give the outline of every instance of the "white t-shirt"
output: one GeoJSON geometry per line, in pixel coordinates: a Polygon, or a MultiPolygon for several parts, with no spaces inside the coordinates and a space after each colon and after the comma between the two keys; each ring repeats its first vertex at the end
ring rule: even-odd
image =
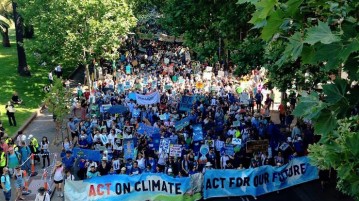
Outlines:
{"type": "Polygon", "coordinates": [[[225,155],[223,156],[222,156],[220,160],[222,165],[222,169],[225,169],[227,162],[229,159],[229,157],[225,155]]]}
{"type": "Polygon", "coordinates": [[[39,193],[37,193],[35,200],[36,201],[50,201],[50,195],[46,192],[42,195],[39,193]]]}

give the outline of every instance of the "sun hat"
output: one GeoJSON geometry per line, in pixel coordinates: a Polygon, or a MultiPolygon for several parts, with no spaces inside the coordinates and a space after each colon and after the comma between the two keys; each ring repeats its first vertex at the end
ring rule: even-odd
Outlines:
{"type": "Polygon", "coordinates": [[[55,166],[58,167],[62,165],[62,162],[61,161],[57,161],[55,166]]]}
{"type": "Polygon", "coordinates": [[[34,137],[31,133],[28,137],[28,139],[30,139],[34,137]]]}
{"type": "Polygon", "coordinates": [[[212,166],[211,162],[207,162],[205,166],[208,167],[212,166]]]}

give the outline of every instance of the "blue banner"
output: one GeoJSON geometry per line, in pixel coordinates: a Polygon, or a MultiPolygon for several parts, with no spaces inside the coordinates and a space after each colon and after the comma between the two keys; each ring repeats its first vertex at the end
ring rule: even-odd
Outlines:
{"type": "Polygon", "coordinates": [[[147,125],[143,123],[140,123],[138,129],[137,128],[137,133],[144,135],[145,134],[149,136],[151,136],[155,134],[160,133],[160,129],[152,126],[147,125]]]}
{"type": "Polygon", "coordinates": [[[258,168],[241,170],[206,170],[203,183],[203,193],[204,199],[216,197],[241,196],[251,195],[252,196],[257,196],[279,190],[313,180],[318,179],[318,169],[310,164],[308,157],[301,157],[299,158],[294,158],[290,163],[280,167],[266,166],[262,166],[258,168]]]}
{"type": "Polygon", "coordinates": [[[132,100],[136,100],[136,93],[134,92],[132,92],[128,94],[128,98],[131,100],[132,98],[132,100]]]}
{"type": "Polygon", "coordinates": [[[73,151],[73,156],[83,157],[83,158],[94,161],[98,162],[102,160],[101,154],[99,150],[84,149],[78,148],[73,148],[72,153],[73,151]]]}
{"type": "Polygon", "coordinates": [[[200,193],[193,193],[191,186],[191,177],[176,178],[163,174],[142,174],[140,175],[135,175],[131,176],[125,175],[109,175],[98,177],[96,177],[82,181],[67,181],[65,187],[65,200],[85,200],[92,201],[99,200],[103,201],[122,200],[148,200],[169,201],[182,200],[191,201],[199,199],[201,197],[200,193]]]}
{"type": "Polygon", "coordinates": [[[123,141],[124,157],[127,161],[127,159],[131,159],[135,160],[135,143],[133,139],[124,139],[123,141]]]}
{"type": "Polygon", "coordinates": [[[175,124],[175,130],[177,131],[182,129],[190,124],[191,117],[187,117],[180,120],[181,121],[176,121],[175,124]]]}
{"type": "Polygon", "coordinates": [[[195,124],[197,125],[193,125],[193,141],[199,141],[203,140],[203,134],[202,125],[200,124],[195,124]]]}
{"type": "Polygon", "coordinates": [[[179,104],[179,111],[187,111],[192,110],[194,99],[194,97],[190,96],[183,96],[180,103],[179,104]]]}

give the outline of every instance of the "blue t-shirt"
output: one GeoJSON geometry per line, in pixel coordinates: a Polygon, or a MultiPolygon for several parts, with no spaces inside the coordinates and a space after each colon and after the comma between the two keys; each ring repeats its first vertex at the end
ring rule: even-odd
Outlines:
{"type": "Polygon", "coordinates": [[[66,168],[70,169],[73,165],[75,161],[75,158],[72,156],[69,157],[71,158],[64,157],[62,160],[62,161],[64,164],[65,168],[66,168]]]}
{"type": "Polygon", "coordinates": [[[11,187],[10,178],[8,174],[6,175],[1,175],[1,183],[4,183],[5,185],[5,190],[7,191],[11,190],[11,187]]]}

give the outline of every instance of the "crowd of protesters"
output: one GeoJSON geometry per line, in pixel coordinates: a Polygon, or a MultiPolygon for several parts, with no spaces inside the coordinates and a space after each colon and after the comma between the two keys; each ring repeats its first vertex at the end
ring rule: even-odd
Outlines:
{"type": "Polygon", "coordinates": [[[73,98],[71,107],[72,115],[67,124],[69,135],[63,143],[63,162],[68,171],[79,170],[74,173],[81,179],[111,174],[120,174],[135,175],[143,172],[164,173],[178,177],[186,176],[199,172],[204,172],[207,168],[224,169],[238,169],[253,168],[263,165],[271,165],[280,166],[286,163],[294,157],[306,155],[308,145],[315,141],[312,126],[308,123],[294,123],[291,113],[296,103],[296,95],[291,93],[288,103],[283,101],[276,107],[281,124],[273,124],[270,110],[274,108],[274,91],[267,89],[263,82],[265,73],[259,69],[253,70],[252,74],[238,79],[232,74],[235,66],[227,65],[192,62],[189,49],[178,44],[155,41],[139,41],[131,38],[126,41],[126,49],[120,51],[119,58],[115,62],[94,61],[90,71],[90,79],[85,78],[85,82],[90,81],[91,88],[79,83],[76,89],[77,93],[73,98]],[[161,137],[175,139],[174,143],[182,145],[181,155],[175,157],[156,149],[152,137],[137,133],[140,122],[159,129],[161,137]],[[149,94],[159,92],[161,96],[159,103],[147,105],[141,105],[128,95],[132,93],[149,94]],[[71,151],[75,147],[85,149],[101,150],[102,157],[95,161],[89,160],[85,157],[73,156],[71,151]],[[123,139],[136,138],[135,157],[124,159],[124,150],[123,139]],[[179,107],[182,96],[196,96],[191,109],[187,111],[181,111],[179,107]],[[246,142],[257,141],[269,144],[267,150],[246,150],[246,142]],[[232,155],[228,155],[224,150],[227,144],[232,144],[232,138],[241,139],[241,145],[232,155]],[[204,138],[196,142],[193,137],[193,124],[201,124],[204,138]],[[190,116],[190,125],[176,131],[174,126],[177,121],[190,116]],[[127,111],[114,114],[107,113],[108,106],[121,105],[127,108],[127,111]],[[209,151],[204,158],[199,152],[201,146],[210,141],[209,151]],[[210,73],[210,77],[204,77],[205,73],[210,73]],[[234,126],[234,122],[241,122],[234,126]]]}

